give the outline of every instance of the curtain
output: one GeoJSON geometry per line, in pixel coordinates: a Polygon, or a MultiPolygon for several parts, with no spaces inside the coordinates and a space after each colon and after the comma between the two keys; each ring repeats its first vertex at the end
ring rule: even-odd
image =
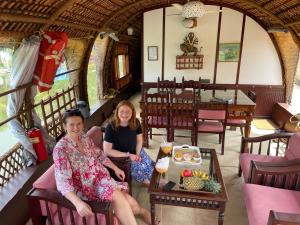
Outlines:
{"type": "MultiPolygon", "coordinates": [[[[31,82],[36,63],[38,58],[40,42],[40,38],[36,36],[32,36],[23,40],[20,46],[16,51],[13,56],[13,63],[11,75],[10,80],[10,88],[15,88],[21,85],[31,82]]],[[[35,165],[36,163],[36,159],[37,157],[32,145],[27,136],[25,130],[17,119],[10,120],[11,133],[17,138],[24,148],[23,155],[24,160],[26,166],[35,165]]],[[[7,116],[11,117],[18,113],[22,106],[26,89],[23,89],[12,93],[8,95],[7,116]]]]}

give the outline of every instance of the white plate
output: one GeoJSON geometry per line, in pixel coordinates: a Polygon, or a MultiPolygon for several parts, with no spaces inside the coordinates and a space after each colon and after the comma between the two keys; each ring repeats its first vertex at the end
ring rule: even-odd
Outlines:
{"type": "Polygon", "coordinates": [[[183,145],[179,146],[173,146],[172,155],[172,160],[175,164],[188,165],[200,165],[202,162],[202,160],[200,152],[199,147],[195,146],[183,145]],[[184,153],[189,153],[191,154],[198,153],[198,154],[200,157],[200,159],[196,160],[192,159],[190,160],[186,160],[183,158],[180,160],[175,159],[175,155],[177,151],[181,151],[184,155],[184,153]]]}

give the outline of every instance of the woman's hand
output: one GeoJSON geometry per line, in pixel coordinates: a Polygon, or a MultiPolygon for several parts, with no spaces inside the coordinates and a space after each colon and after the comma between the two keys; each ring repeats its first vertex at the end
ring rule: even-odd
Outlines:
{"type": "Polygon", "coordinates": [[[133,154],[129,154],[129,157],[131,161],[141,161],[141,157],[139,155],[133,154]]]}
{"type": "Polygon", "coordinates": [[[120,169],[117,167],[117,169],[116,167],[114,171],[116,175],[120,180],[124,181],[125,177],[125,175],[124,171],[120,169]]]}
{"type": "Polygon", "coordinates": [[[78,202],[75,206],[78,213],[81,217],[93,215],[93,213],[91,207],[85,202],[81,200],[82,201],[78,201],[78,202]]]}

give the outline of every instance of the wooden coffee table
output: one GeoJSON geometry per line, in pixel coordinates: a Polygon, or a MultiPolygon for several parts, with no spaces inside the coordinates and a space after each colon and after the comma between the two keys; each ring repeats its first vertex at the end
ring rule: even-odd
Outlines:
{"type": "MultiPolygon", "coordinates": [[[[159,182],[163,175],[160,174],[154,169],[148,191],[150,194],[151,216],[152,225],[156,224],[155,223],[155,204],[159,204],[177,206],[196,208],[215,210],[219,211],[218,221],[218,225],[223,225],[225,208],[226,202],[228,201],[228,197],[225,185],[222,176],[218,160],[215,149],[210,149],[202,148],[200,149],[202,160],[202,164],[197,166],[183,165],[179,165],[174,163],[170,157],[170,163],[168,171],[164,175],[165,179],[176,182],[176,186],[170,191],[165,191],[161,188],[159,188],[159,182]],[[194,191],[190,191],[182,189],[179,185],[180,181],[180,171],[186,168],[195,169],[199,169],[205,172],[216,179],[221,185],[221,191],[219,194],[215,194],[208,192],[194,191]]],[[[161,158],[166,156],[160,148],[157,160],[161,158]]]]}

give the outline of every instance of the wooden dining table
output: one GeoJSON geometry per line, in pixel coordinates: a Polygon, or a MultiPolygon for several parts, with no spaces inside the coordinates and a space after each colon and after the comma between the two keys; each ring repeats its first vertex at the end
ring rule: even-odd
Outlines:
{"type": "MultiPolygon", "coordinates": [[[[251,123],[253,119],[253,116],[255,112],[256,103],[251,100],[245,93],[240,90],[234,90],[230,89],[224,90],[206,90],[202,89],[196,94],[195,101],[207,102],[207,103],[215,101],[228,101],[228,113],[229,111],[228,119],[241,119],[245,120],[246,124],[245,129],[245,137],[249,137],[251,130],[251,123]]],[[[144,113],[145,107],[145,101],[144,94],[142,94],[142,98],[140,104],[141,110],[141,114],[142,126],[143,128],[147,120],[144,113]]],[[[148,88],[143,91],[150,94],[158,92],[156,88],[148,88]]],[[[148,141],[144,139],[148,136],[146,134],[147,130],[143,129],[143,135],[145,146],[148,146],[148,141]]],[[[182,89],[179,88],[174,91],[177,93],[182,93],[182,89]]],[[[185,90],[188,94],[188,92],[192,93],[192,90],[185,90]]],[[[167,141],[172,141],[169,136],[167,141]]]]}

